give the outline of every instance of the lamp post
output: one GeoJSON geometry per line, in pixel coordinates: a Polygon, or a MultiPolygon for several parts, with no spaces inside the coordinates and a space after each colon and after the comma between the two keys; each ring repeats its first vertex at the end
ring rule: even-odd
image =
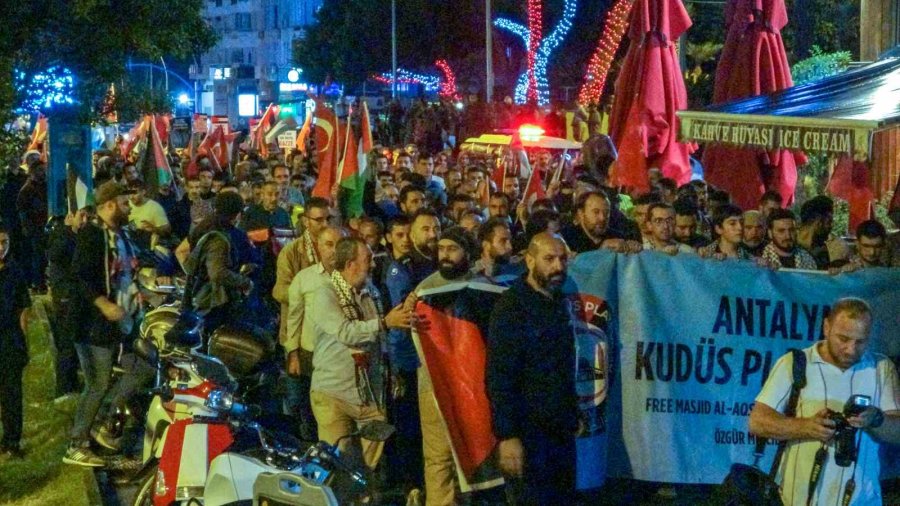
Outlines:
{"type": "Polygon", "coordinates": [[[492,96],[494,84],[493,70],[492,67],[492,37],[491,4],[491,0],[485,0],[485,18],[486,70],[486,101],[489,105],[492,101],[492,96]]]}
{"type": "Polygon", "coordinates": [[[392,22],[391,26],[392,46],[392,76],[391,93],[392,99],[396,99],[397,83],[397,37],[396,14],[396,0],[391,0],[391,16],[392,22]]]}

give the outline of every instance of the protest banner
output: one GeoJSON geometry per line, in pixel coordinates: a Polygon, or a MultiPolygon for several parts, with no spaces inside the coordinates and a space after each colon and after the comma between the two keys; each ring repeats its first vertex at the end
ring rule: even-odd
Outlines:
{"type": "MultiPolygon", "coordinates": [[[[675,257],[653,252],[621,256],[600,250],[578,256],[570,269],[574,291],[599,297],[609,296],[613,279],[615,295],[606,299],[614,321],[609,327],[614,350],[611,368],[614,374],[608,409],[610,475],[673,483],[721,483],[733,462],[751,463],[755,440],[748,430],[748,418],[754,400],[775,361],[791,348],[807,348],[821,338],[822,324],[831,304],[840,297],[855,296],[865,299],[874,309],[871,350],[897,356],[900,342],[900,271],[884,269],[871,269],[835,276],[810,272],[765,270],[749,262],[728,261],[718,262],[682,255],[675,257]],[[615,276],[607,276],[602,272],[610,268],[609,258],[615,258],[615,276]]],[[[775,451],[769,451],[766,459],[769,463],[775,451]]]]}

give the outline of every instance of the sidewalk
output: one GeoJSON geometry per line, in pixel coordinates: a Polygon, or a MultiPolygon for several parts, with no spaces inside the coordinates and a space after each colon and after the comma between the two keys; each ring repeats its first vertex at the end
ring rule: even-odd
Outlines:
{"type": "Polygon", "coordinates": [[[0,504],[31,506],[59,505],[76,506],[101,504],[101,498],[93,472],[87,469],[63,464],[61,460],[68,443],[67,434],[73,418],[77,400],[75,395],[54,402],[55,390],[54,359],[49,326],[44,305],[49,303],[47,296],[34,296],[27,335],[30,353],[30,362],[24,373],[25,419],[23,446],[26,454],[24,460],[0,459],[0,504]]]}

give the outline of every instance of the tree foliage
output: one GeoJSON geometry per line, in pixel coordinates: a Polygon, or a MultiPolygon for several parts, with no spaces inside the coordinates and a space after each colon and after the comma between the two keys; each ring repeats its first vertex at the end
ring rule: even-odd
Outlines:
{"type": "MultiPolygon", "coordinates": [[[[295,44],[294,59],[312,82],[322,83],[328,78],[353,86],[361,84],[371,74],[389,70],[391,66],[391,0],[344,0],[324,3],[317,15],[318,22],[307,30],[306,37],[295,44]]],[[[436,59],[445,58],[453,65],[468,59],[474,54],[484,52],[484,1],[464,2],[445,0],[397,0],[397,43],[398,65],[413,70],[430,68],[436,59]]],[[[525,3],[515,0],[493,0],[494,15],[518,12],[525,3]]]]}
{"type": "Polygon", "coordinates": [[[26,2],[4,2],[4,36],[0,37],[0,113],[7,117],[17,101],[12,79],[13,68],[31,74],[56,64],[69,68],[76,77],[76,96],[85,114],[100,114],[98,106],[103,100],[110,83],[123,81],[127,74],[126,63],[129,59],[157,61],[161,57],[185,58],[202,53],[215,45],[215,34],[201,16],[203,0],[33,0],[26,2]]]}

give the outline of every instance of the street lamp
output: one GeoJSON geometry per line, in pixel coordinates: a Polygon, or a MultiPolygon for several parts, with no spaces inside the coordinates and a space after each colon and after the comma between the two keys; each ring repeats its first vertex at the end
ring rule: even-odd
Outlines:
{"type": "Polygon", "coordinates": [[[391,16],[392,22],[391,26],[392,48],[392,76],[391,93],[392,99],[396,99],[397,83],[397,38],[396,15],[396,0],[391,0],[391,16]]]}
{"type": "Polygon", "coordinates": [[[188,104],[189,100],[189,98],[187,94],[186,93],[182,93],[178,96],[178,100],[179,104],[184,105],[188,104]]]}
{"type": "Polygon", "coordinates": [[[491,0],[485,0],[485,23],[486,63],[486,101],[488,104],[492,102],[493,82],[492,59],[492,37],[491,4],[491,0]]]}

